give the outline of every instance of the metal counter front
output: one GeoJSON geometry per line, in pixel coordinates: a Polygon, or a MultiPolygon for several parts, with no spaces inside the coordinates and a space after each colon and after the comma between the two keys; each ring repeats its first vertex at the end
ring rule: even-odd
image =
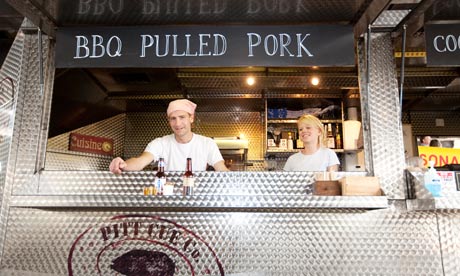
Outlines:
{"type": "Polygon", "coordinates": [[[152,263],[160,256],[174,265],[174,275],[442,275],[441,246],[439,242],[437,215],[431,212],[404,212],[404,201],[389,202],[385,196],[369,197],[349,196],[311,196],[314,173],[302,172],[291,173],[275,172],[197,172],[197,187],[193,196],[181,196],[181,173],[170,173],[169,180],[176,183],[174,196],[142,196],[143,186],[150,185],[154,176],[154,172],[133,172],[117,176],[107,172],[44,172],[39,174],[39,192],[35,195],[16,195],[11,197],[9,217],[3,255],[2,275],[138,275],[125,271],[135,261],[137,269],[154,269],[152,263]]]}
{"type": "MultiPolygon", "coordinates": [[[[158,212],[145,210],[57,209],[12,207],[2,264],[2,275],[120,275],[114,271],[121,271],[117,264],[122,263],[125,268],[131,267],[134,253],[143,253],[135,265],[139,269],[153,263],[158,252],[175,264],[175,275],[442,275],[443,271],[440,240],[437,230],[436,215],[428,212],[401,213],[384,210],[367,211],[326,209],[259,212],[158,212]],[[143,262],[148,257],[153,258],[143,262]]],[[[153,275],[174,275],[170,274],[148,274],[153,275]]]]}
{"type": "Polygon", "coordinates": [[[165,269],[163,273],[172,267],[154,268],[155,259],[161,256],[166,263],[174,264],[174,274],[146,274],[151,275],[442,275],[441,247],[436,214],[431,212],[401,212],[404,203],[399,201],[389,203],[385,196],[372,197],[346,196],[323,197],[310,195],[313,178],[313,173],[247,172],[209,172],[197,173],[197,185],[195,196],[181,196],[180,174],[171,174],[168,179],[177,183],[174,196],[142,196],[142,187],[150,184],[154,176],[153,172],[135,172],[118,176],[102,172],[43,172],[40,176],[39,195],[12,195],[2,265],[2,275],[141,275],[139,270],[127,271],[135,265],[136,269],[165,269]]]}
{"type": "MultiPolygon", "coordinates": [[[[176,184],[173,196],[143,196],[143,187],[151,184],[154,172],[132,172],[117,176],[107,172],[45,172],[39,173],[39,194],[12,196],[3,258],[2,275],[140,275],[123,270],[133,266],[128,262],[136,262],[136,269],[153,269],[154,260],[160,256],[174,265],[174,275],[303,275],[340,275],[379,274],[383,271],[393,274],[421,275],[428,270],[428,275],[441,273],[441,260],[438,241],[436,218],[435,214],[399,212],[401,202],[388,203],[386,196],[369,197],[365,196],[311,196],[314,174],[310,172],[283,173],[279,172],[197,172],[197,187],[193,196],[181,196],[181,173],[170,173],[168,179],[176,184]],[[420,267],[413,271],[395,264],[402,261],[410,267],[420,267]],[[405,240],[410,240],[412,245],[401,245],[405,240]],[[423,234],[414,237],[414,232],[423,234]],[[422,218],[423,224],[416,223],[422,218]]],[[[147,274],[152,275],[173,275],[169,274],[147,274]]]]}
{"type": "MultiPolygon", "coordinates": [[[[155,172],[127,172],[120,176],[115,175],[109,172],[81,172],[44,172],[40,173],[40,185],[38,194],[12,196],[10,205],[15,207],[62,208],[70,207],[91,208],[149,208],[165,210],[171,209],[181,211],[239,211],[243,210],[256,211],[316,208],[360,208],[365,209],[388,208],[388,201],[386,196],[312,196],[314,172],[196,172],[196,185],[194,195],[190,196],[182,196],[181,172],[168,173],[168,181],[175,184],[174,195],[150,196],[143,195],[143,188],[151,186],[155,176],[155,172]]],[[[361,173],[341,173],[349,175],[355,175],[361,173]]]]}
{"type": "MultiPolygon", "coordinates": [[[[173,197],[144,197],[141,189],[152,182],[153,172],[129,173],[119,176],[100,171],[48,171],[44,169],[54,74],[54,43],[26,20],[23,25],[27,32],[19,32],[0,72],[1,77],[10,77],[17,86],[12,95],[1,95],[13,104],[0,119],[7,130],[0,144],[1,209],[0,220],[0,276],[25,275],[237,275],[241,276],[284,275],[460,275],[458,263],[460,248],[460,215],[458,210],[407,210],[404,177],[404,154],[396,95],[397,84],[390,34],[373,34],[372,50],[380,53],[369,60],[371,78],[369,83],[365,82],[364,48],[361,41],[357,47],[364,108],[364,147],[367,155],[366,166],[379,179],[386,197],[322,197],[310,195],[313,173],[254,172],[197,173],[198,185],[194,196],[182,198],[179,184],[173,197]]],[[[171,182],[180,183],[180,173],[170,175],[171,182]]],[[[113,128],[122,128],[119,123],[113,128]]]]}

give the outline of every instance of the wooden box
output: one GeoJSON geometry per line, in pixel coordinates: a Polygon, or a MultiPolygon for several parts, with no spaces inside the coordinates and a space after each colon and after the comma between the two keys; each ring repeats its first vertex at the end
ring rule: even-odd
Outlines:
{"type": "Polygon", "coordinates": [[[382,195],[381,191],[378,177],[362,176],[345,176],[339,180],[341,184],[342,195],[347,196],[378,196],[382,195]]]}
{"type": "Polygon", "coordinates": [[[313,193],[314,195],[329,196],[340,196],[341,194],[341,186],[339,182],[340,181],[328,181],[320,180],[322,181],[317,180],[314,184],[313,193]]]}

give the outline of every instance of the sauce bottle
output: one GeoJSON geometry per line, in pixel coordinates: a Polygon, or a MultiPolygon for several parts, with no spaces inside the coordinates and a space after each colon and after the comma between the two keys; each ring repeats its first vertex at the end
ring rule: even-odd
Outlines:
{"type": "Polygon", "coordinates": [[[330,123],[328,124],[327,125],[327,137],[326,144],[327,142],[327,147],[332,149],[335,148],[335,139],[332,132],[332,124],[330,123]]]}
{"type": "Polygon", "coordinates": [[[157,196],[158,195],[163,195],[164,187],[164,186],[166,182],[165,165],[164,158],[160,157],[158,163],[158,170],[155,176],[155,182],[154,184],[157,196]]]}
{"type": "Polygon", "coordinates": [[[194,175],[192,171],[192,162],[191,158],[187,158],[186,168],[185,172],[183,176],[183,195],[193,195],[194,181],[194,175]]]}
{"type": "Polygon", "coordinates": [[[337,149],[341,149],[342,147],[342,140],[340,131],[339,126],[340,125],[336,124],[336,131],[335,142],[335,146],[337,149]]]}
{"type": "Polygon", "coordinates": [[[292,132],[288,132],[287,148],[289,150],[293,150],[294,146],[293,145],[293,139],[291,133],[292,132]]]}

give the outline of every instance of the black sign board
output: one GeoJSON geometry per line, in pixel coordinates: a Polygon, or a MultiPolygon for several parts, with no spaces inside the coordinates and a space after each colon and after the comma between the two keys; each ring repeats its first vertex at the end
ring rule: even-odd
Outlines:
{"type": "Polygon", "coordinates": [[[427,66],[460,66],[460,24],[438,24],[436,25],[432,24],[430,25],[425,25],[425,33],[427,57],[427,66]]]}
{"type": "Polygon", "coordinates": [[[56,40],[56,68],[122,67],[227,67],[250,66],[355,66],[353,28],[345,25],[237,26],[207,26],[152,26],[118,27],[64,28],[58,30],[56,40]]]}

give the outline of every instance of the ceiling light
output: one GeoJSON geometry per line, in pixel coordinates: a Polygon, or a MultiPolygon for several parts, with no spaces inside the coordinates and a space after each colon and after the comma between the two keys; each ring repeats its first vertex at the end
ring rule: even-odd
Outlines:
{"type": "Polygon", "coordinates": [[[319,78],[317,77],[312,77],[311,80],[311,84],[315,86],[317,86],[319,83],[319,78]]]}
{"type": "Polygon", "coordinates": [[[246,79],[246,83],[251,86],[255,84],[255,78],[253,77],[249,77],[246,79]]]}

